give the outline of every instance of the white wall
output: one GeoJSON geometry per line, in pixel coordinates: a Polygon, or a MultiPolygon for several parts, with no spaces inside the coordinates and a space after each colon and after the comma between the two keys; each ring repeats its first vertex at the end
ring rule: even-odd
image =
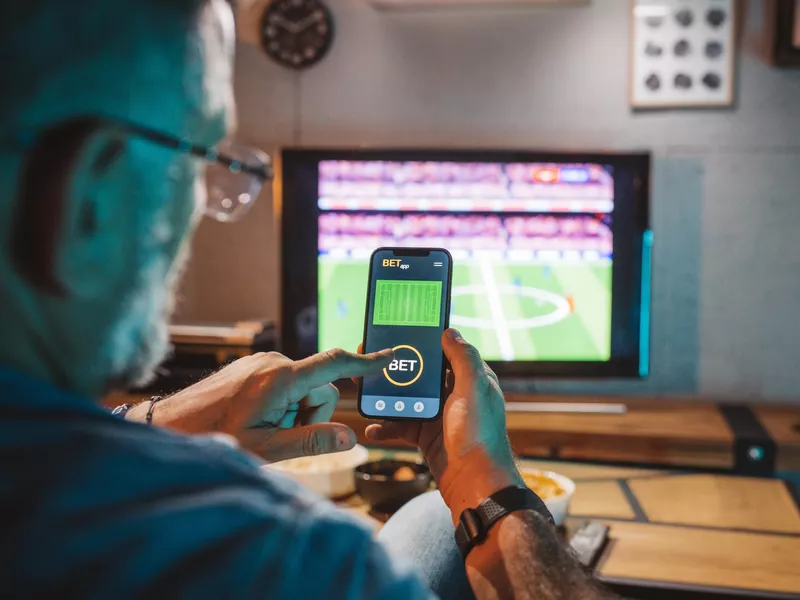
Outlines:
{"type": "MultiPolygon", "coordinates": [[[[651,217],[655,234],[653,319],[653,372],[645,382],[543,384],[545,389],[595,392],[673,394],[696,393],[730,398],[759,397],[777,400],[800,399],[800,71],[773,70],[748,55],[741,56],[737,107],[723,110],[635,113],[627,106],[629,3],[625,0],[593,0],[589,6],[521,9],[474,9],[408,13],[375,11],[362,0],[328,0],[337,21],[337,36],[330,57],[307,73],[295,74],[272,63],[255,45],[240,43],[236,78],[241,138],[269,150],[289,145],[485,147],[489,148],[650,149],[655,155],[651,217]]],[[[263,197],[245,221],[237,225],[202,224],[185,288],[184,317],[211,319],[278,317],[279,279],[276,226],[270,201],[263,197]]]]}

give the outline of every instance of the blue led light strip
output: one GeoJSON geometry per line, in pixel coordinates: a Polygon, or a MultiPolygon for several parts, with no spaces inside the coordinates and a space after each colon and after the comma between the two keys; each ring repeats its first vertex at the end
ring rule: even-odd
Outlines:
{"type": "Polygon", "coordinates": [[[640,323],[639,371],[640,377],[645,377],[649,374],[650,366],[650,324],[651,302],[652,253],[653,243],[653,230],[646,230],[643,234],[642,259],[641,290],[640,323]]]}

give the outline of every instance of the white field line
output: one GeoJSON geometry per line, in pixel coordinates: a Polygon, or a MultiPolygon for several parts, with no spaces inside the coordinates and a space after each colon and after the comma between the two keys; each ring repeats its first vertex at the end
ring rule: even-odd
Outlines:
{"type": "Polygon", "coordinates": [[[484,283],[491,312],[500,348],[501,357],[506,361],[514,361],[514,349],[507,323],[503,312],[501,299],[492,267],[491,262],[487,259],[480,259],[479,262],[481,273],[484,283]]]}

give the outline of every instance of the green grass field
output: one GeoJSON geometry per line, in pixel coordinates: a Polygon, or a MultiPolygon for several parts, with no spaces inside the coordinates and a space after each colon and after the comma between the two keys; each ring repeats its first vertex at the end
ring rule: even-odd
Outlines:
{"type": "Polygon", "coordinates": [[[379,279],[376,283],[376,303],[373,318],[373,324],[378,325],[409,326],[429,326],[438,327],[440,322],[442,281],[418,281],[412,280],[400,281],[379,279]]]}
{"type": "MultiPolygon", "coordinates": [[[[611,302],[611,264],[543,266],[493,260],[489,261],[457,261],[454,266],[451,324],[479,349],[486,360],[541,360],[590,361],[607,360],[610,356],[611,302]]],[[[368,271],[367,262],[324,258],[319,263],[319,350],[335,347],[355,349],[362,340],[368,271]]]]}

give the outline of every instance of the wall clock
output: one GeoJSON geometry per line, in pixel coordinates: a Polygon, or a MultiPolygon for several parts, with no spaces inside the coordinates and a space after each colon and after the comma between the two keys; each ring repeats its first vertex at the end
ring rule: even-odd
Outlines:
{"type": "Polygon", "coordinates": [[[320,0],[274,0],[268,4],[262,19],[261,42],[266,53],[278,63],[288,68],[297,69],[307,68],[319,62],[328,52],[333,40],[334,26],[332,14],[325,4],[320,0]]]}

